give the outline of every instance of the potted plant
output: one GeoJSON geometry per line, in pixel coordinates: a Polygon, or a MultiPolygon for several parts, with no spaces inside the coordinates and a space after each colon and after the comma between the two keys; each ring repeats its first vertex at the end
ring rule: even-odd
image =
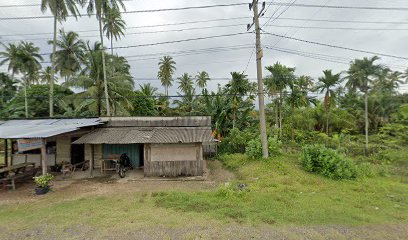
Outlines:
{"type": "Polygon", "coordinates": [[[35,189],[35,193],[38,195],[42,195],[47,193],[50,189],[49,183],[54,177],[54,176],[48,173],[47,174],[36,177],[34,177],[34,182],[35,182],[37,186],[35,189]]]}

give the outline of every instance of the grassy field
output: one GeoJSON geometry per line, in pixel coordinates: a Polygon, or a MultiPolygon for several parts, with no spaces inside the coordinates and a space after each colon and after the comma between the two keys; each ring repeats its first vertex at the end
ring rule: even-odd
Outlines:
{"type": "Polygon", "coordinates": [[[167,192],[157,193],[154,199],[158,206],[164,207],[183,212],[197,212],[206,213],[219,220],[231,220],[239,222],[255,224],[261,223],[282,224],[349,224],[353,225],[360,224],[400,222],[408,222],[408,184],[398,176],[391,176],[383,177],[379,176],[349,181],[337,181],[304,172],[299,165],[296,155],[286,155],[266,162],[246,160],[243,155],[234,155],[224,158],[224,163],[236,172],[240,179],[213,192],[186,193],[182,192],[167,192]],[[238,184],[244,184],[248,187],[239,190],[238,184]]]}
{"type": "MultiPolygon", "coordinates": [[[[123,184],[111,183],[97,184],[92,182],[79,183],[73,187],[65,187],[42,197],[31,197],[9,204],[0,204],[0,239],[24,238],[29,239],[45,238],[50,239],[81,239],[90,234],[96,239],[121,235],[123,239],[137,239],[146,234],[154,239],[195,239],[199,236],[209,239],[215,238],[220,239],[236,236],[245,236],[257,238],[280,238],[272,234],[282,233],[282,236],[321,238],[338,234],[352,234],[358,236],[381,239],[396,233],[395,237],[401,237],[401,233],[407,235],[408,211],[408,190],[407,179],[391,174],[383,174],[351,181],[335,181],[317,175],[304,172],[299,164],[298,155],[286,155],[267,161],[253,161],[240,154],[222,158],[225,166],[236,174],[237,179],[228,183],[221,183],[219,187],[205,188],[197,187],[201,183],[192,183],[188,186],[175,189],[172,182],[157,189],[153,185],[140,189],[136,184],[133,191],[123,184]],[[242,189],[238,188],[238,184],[246,184],[242,189]],[[233,232],[224,232],[227,226],[233,232]],[[266,231],[273,235],[263,235],[266,231]],[[132,237],[131,233],[140,235],[132,237]]],[[[209,168],[214,168],[220,164],[209,163],[209,168]]]]}

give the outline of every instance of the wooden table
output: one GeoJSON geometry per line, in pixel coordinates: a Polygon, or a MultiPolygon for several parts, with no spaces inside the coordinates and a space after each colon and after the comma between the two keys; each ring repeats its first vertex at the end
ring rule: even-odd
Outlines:
{"type": "Polygon", "coordinates": [[[33,163],[20,163],[22,164],[12,165],[7,167],[1,168],[0,169],[0,175],[1,173],[16,172],[16,173],[19,172],[21,170],[22,170],[29,166],[35,166],[35,164],[33,163]]]}
{"type": "Polygon", "coordinates": [[[114,157],[110,158],[105,158],[101,159],[101,173],[103,173],[105,171],[116,171],[116,164],[118,160],[119,162],[119,157],[117,158],[114,157]],[[109,162],[113,162],[115,166],[114,167],[110,167],[108,164],[109,162]]]}

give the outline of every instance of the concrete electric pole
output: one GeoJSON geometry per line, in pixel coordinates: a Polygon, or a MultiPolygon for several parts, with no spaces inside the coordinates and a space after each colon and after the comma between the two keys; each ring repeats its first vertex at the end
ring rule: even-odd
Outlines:
{"type": "Polygon", "coordinates": [[[265,2],[263,2],[261,11],[258,13],[258,0],[253,0],[253,2],[249,5],[249,9],[253,11],[254,16],[252,24],[248,24],[247,28],[248,32],[254,24],[255,25],[256,39],[256,53],[257,73],[258,89],[259,109],[260,127],[262,147],[263,158],[268,158],[269,155],[268,150],[268,145],[266,129],[265,107],[264,102],[264,92],[262,74],[262,63],[263,51],[261,47],[260,30],[259,17],[262,16],[265,9],[265,2]]]}

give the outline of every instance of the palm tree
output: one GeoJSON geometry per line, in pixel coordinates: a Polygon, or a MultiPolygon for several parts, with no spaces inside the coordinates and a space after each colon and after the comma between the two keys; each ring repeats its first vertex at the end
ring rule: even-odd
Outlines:
{"type": "Polygon", "coordinates": [[[57,79],[56,77],[51,75],[51,69],[53,69],[49,66],[47,67],[41,71],[39,73],[40,82],[42,83],[46,83],[49,84],[49,82],[50,82],[52,78],[55,84],[56,81],[57,83],[57,79]]]}
{"type": "Polygon", "coordinates": [[[178,81],[179,85],[178,89],[180,89],[186,96],[187,94],[193,92],[190,90],[194,89],[193,85],[193,81],[191,76],[187,73],[185,73],[180,77],[178,78],[179,82],[178,81]]]}
{"type": "MultiPolygon", "coordinates": [[[[78,76],[73,77],[71,81],[65,83],[66,86],[75,87],[83,87],[86,91],[82,94],[84,98],[89,98],[88,107],[95,110],[89,112],[95,112],[98,116],[102,116],[103,97],[105,89],[103,72],[102,49],[102,45],[99,43],[95,43],[93,47],[87,46],[87,49],[83,63],[83,68],[78,76]]],[[[127,96],[132,95],[134,85],[133,80],[130,74],[130,67],[125,58],[107,54],[106,57],[111,63],[107,68],[108,86],[110,99],[108,99],[108,102],[117,113],[127,114],[126,108],[132,108],[132,105],[127,96]]],[[[74,105],[80,106],[83,102],[74,100],[76,101],[74,105]]]]}
{"type": "Polygon", "coordinates": [[[167,97],[168,95],[168,88],[172,86],[172,82],[173,82],[172,76],[174,73],[176,69],[175,64],[176,66],[176,63],[171,56],[164,56],[164,57],[160,59],[159,64],[158,78],[160,79],[161,83],[165,88],[165,93],[167,97]]]}
{"type": "Polygon", "coordinates": [[[0,63],[0,67],[1,66],[8,62],[8,71],[11,72],[11,76],[12,80],[14,80],[14,76],[20,72],[22,66],[20,60],[19,62],[18,54],[18,50],[19,50],[18,46],[12,43],[11,42],[8,46],[2,43],[0,43],[5,49],[5,51],[1,52],[0,51],[0,56],[5,59],[3,59],[0,63]]]}
{"type": "Polygon", "coordinates": [[[230,99],[231,103],[230,103],[232,114],[233,124],[233,128],[237,127],[236,126],[237,112],[240,106],[243,101],[243,97],[244,97],[250,92],[251,92],[252,87],[247,78],[247,77],[248,76],[243,73],[236,72],[232,72],[231,74],[232,78],[230,82],[226,85],[226,92],[231,95],[232,95],[230,99]]]}
{"type": "Polygon", "coordinates": [[[115,42],[116,41],[122,37],[120,36],[125,36],[124,31],[126,28],[126,24],[124,20],[122,18],[121,14],[119,10],[114,8],[113,9],[109,8],[108,7],[106,13],[103,19],[103,30],[110,41],[111,43],[111,53],[113,56],[113,38],[115,38],[115,42]]]}
{"type": "Polygon", "coordinates": [[[71,31],[67,33],[60,29],[60,38],[58,39],[56,44],[58,49],[55,53],[55,68],[60,74],[60,76],[65,78],[65,81],[67,81],[77,73],[81,70],[81,63],[84,57],[84,52],[86,48],[85,43],[79,39],[79,35],[76,33],[71,31]]]}
{"type": "MultiPolygon", "coordinates": [[[[49,8],[54,17],[54,25],[53,46],[53,50],[51,58],[51,75],[55,75],[55,55],[57,43],[57,22],[66,21],[67,15],[71,14],[76,17],[80,15],[78,10],[77,5],[82,0],[42,0],[41,5],[41,11],[44,12],[49,8]]],[[[53,91],[54,93],[54,82],[50,80],[50,91],[49,114],[52,118],[54,114],[53,91]]]]}
{"type": "Polygon", "coordinates": [[[38,72],[41,68],[41,63],[40,63],[43,59],[39,53],[40,49],[34,46],[34,44],[30,42],[21,42],[18,46],[17,56],[18,60],[21,64],[21,71],[24,75],[23,79],[24,83],[25,101],[25,116],[29,117],[28,110],[27,91],[27,87],[32,83],[38,80],[38,72]]]}
{"type": "Polygon", "coordinates": [[[331,104],[334,102],[335,98],[335,91],[333,88],[339,84],[341,80],[340,76],[341,74],[342,73],[334,74],[333,76],[332,70],[325,70],[324,72],[323,70],[324,76],[319,78],[318,80],[319,82],[316,88],[316,89],[321,91],[319,92],[321,93],[325,92],[324,105],[325,110],[326,114],[326,134],[329,135],[329,117],[331,104]]]}
{"type": "Polygon", "coordinates": [[[102,56],[102,64],[103,70],[102,68],[104,86],[105,100],[107,115],[111,116],[108,91],[108,85],[106,65],[105,57],[103,33],[103,28],[102,23],[104,16],[105,18],[109,9],[114,9],[118,10],[122,9],[126,10],[122,0],[87,0],[87,12],[90,17],[96,11],[96,17],[98,21],[99,25],[100,40],[102,56]]]}
{"type": "Polygon", "coordinates": [[[187,88],[183,95],[179,94],[180,98],[181,99],[175,99],[173,103],[178,106],[177,107],[180,115],[190,115],[194,114],[193,111],[195,109],[196,99],[194,95],[195,95],[195,90],[192,88],[187,88]]]}
{"type": "Polygon", "coordinates": [[[205,71],[201,71],[203,72],[198,72],[196,76],[196,83],[199,88],[204,89],[207,85],[207,83],[210,79],[209,74],[205,71]]]}
{"type": "Polygon", "coordinates": [[[279,129],[279,133],[282,137],[283,123],[283,119],[282,115],[283,109],[282,110],[283,102],[283,97],[285,89],[296,79],[294,72],[295,72],[295,68],[286,67],[278,62],[271,66],[267,66],[266,69],[269,71],[270,75],[265,78],[265,86],[269,96],[274,97],[275,113],[275,124],[279,129]]]}
{"type": "Polygon", "coordinates": [[[140,91],[143,95],[151,97],[156,95],[158,88],[154,87],[149,83],[141,85],[139,85],[140,89],[140,91]]]}
{"type": "Polygon", "coordinates": [[[352,62],[347,73],[346,79],[349,81],[346,84],[347,87],[352,90],[356,90],[357,89],[363,93],[364,93],[365,117],[365,149],[366,155],[368,152],[368,145],[369,141],[368,136],[369,127],[368,116],[368,96],[371,84],[375,79],[379,77],[383,68],[380,64],[375,64],[375,61],[379,60],[379,57],[375,56],[371,58],[357,59],[352,62]]]}

